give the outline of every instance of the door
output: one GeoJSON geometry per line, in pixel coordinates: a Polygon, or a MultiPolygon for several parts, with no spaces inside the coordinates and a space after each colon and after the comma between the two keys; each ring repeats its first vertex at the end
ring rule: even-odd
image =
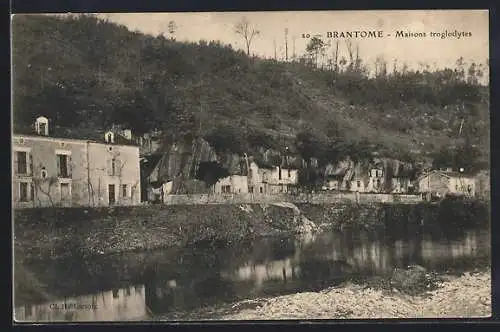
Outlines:
{"type": "Polygon", "coordinates": [[[71,195],[70,190],[69,183],[61,183],[60,186],[61,202],[63,206],[68,206],[71,201],[71,195]]]}
{"type": "Polygon", "coordinates": [[[113,184],[109,184],[108,187],[108,200],[110,205],[114,204],[116,202],[115,189],[115,185],[113,184]]]}

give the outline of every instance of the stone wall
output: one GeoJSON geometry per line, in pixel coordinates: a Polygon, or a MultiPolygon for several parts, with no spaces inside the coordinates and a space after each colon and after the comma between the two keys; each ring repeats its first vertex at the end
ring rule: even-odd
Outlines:
{"type": "Polygon", "coordinates": [[[422,197],[418,195],[390,194],[372,193],[339,192],[334,193],[326,192],[328,193],[302,194],[297,195],[284,193],[268,194],[249,193],[239,194],[219,194],[215,195],[211,194],[175,195],[166,195],[163,202],[168,205],[199,204],[247,204],[270,203],[282,202],[301,203],[323,204],[336,203],[357,203],[361,204],[382,203],[403,203],[414,204],[422,202],[422,197]]]}

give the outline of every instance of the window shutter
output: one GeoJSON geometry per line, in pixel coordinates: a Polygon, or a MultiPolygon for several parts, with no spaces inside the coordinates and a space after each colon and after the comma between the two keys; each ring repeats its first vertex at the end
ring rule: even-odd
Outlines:
{"type": "Polygon", "coordinates": [[[67,166],[68,168],[68,177],[71,178],[72,178],[72,158],[70,154],[68,157],[68,162],[67,160],[68,164],[67,166]]]}
{"type": "Polygon", "coordinates": [[[18,152],[14,152],[13,162],[15,163],[13,165],[14,169],[14,173],[17,174],[18,174],[18,152]]]}
{"type": "Polygon", "coordinates": [[[33,183],[30,183],[30,201],[34,201],[34,194],[35,188],[33,183]]]}
{"type": "Polygon", "coordinates": [[[118,159],[116,159],[115,162],[115,171],[117,176],[121,176],[121,161],[118,159]]]}
{"type": "Polygon", "coordinates": [[[61,170],[60,159],[60,155],[56,155],[57,163],[57,172],[59,178],[61,175],[61,170]]]}
{"type": "Polygon", "coordinates": [[[106,169],[107,167],[107,172],[108,176],[111,176],[112,174],[112,161],[111,159],[107,159],[107,164],[106,169]]]}
{"type": "Polygon", "coordinates": [[[31,153],[27,153],[29,154],[29,162],[27,168],[28,166],[28,173],[29,175],[33,175],[34,168],[33,165],[33,157],[31,153]]]}

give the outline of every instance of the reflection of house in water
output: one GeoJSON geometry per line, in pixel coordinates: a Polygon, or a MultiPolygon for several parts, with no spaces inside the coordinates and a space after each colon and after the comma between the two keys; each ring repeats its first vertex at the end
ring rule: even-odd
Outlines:
{"type": "Polygon", "coordinates": [[[352,252],[346,254],[346,261],[355,271],[366,273],[384,273],[391,269],[392,269],[392,264],[390,252],[387,247],[383,246],[379,241],[375,241],[368,243],[364,243],[353,248],[352,252]]]}
{"type": "Polygon", "coordinates": [[[432,241],[432,239],[424,238],[421,243],[422,259],[427,266],[434,268],[441,268],[447,260],[450,264],[457,260],[475,258],[486,258],[489,254],[489,241],[488,241],[475,231],[467,231],[464,237],[459,241],[452,241],[445,243],[432,241]]]}
{"type": "Polygon", "coordinates": [[[249,263],[248,265],[242,266],[235,270],[230,272],[226,271],[221,273],[221,277],[234,281],[248,281],[250,280],[254,282],[255,287],[259,288],[262,287],[265,281],[278,280],[284,281],[291,280],[295,280],[300,272],[298,265],[289,258],[285,259],[272,261],[262,264],[255,264],[249,263]]]}
{"type": "Polygon", "coordinates": [[[14,318],[18,321],[41,322],[72,321],[117,321],[138,320],[146,318],[147,313],[146,309],[145,294],[145,289],[144,285],[137,285],[116,290],[58,300],[43,304],[27,305],[15,309],[14,318]],[[74,309],[69,308],[73,305],[86,306],[86,308],[74,309]],[[91,309],[93,304],[95,309],[91,309]]]}

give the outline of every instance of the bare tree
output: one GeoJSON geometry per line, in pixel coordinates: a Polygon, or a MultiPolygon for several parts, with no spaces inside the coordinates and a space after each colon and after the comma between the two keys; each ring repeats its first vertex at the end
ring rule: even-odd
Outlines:
{"type": "Polygon", "coordinates": [[[175,34],[177,30],[177,26],[175,22],[176,21],[170,20],[168,24],[168,31],[170,39],[175,40],[175,34]]]}
{"type": "Polygon", "coordinates": [[[352,42],[350,39],[346,39],[345,41],[349,57],[349,61],[348,68],[351,69],[353,68],[354,64],[354,55],[352,42]]]}
{"type": "Polygon", "coordinates": [[[252,27],[250,23],[246,17],[244,17],[235,25],[234,32],[238,35],[239,35],[244,39],[246,46],[247,55],[250,56],[250,48],[252,41],[254,37],[260,34],[260,31],[252,27]]]}
{"type": "Polygon", "coordinates": [[[378,77],[386,77],[387,75],[387,62],[383,56],[381,55],[379,55],[375,60],[375,76],[378,77]]]}
{"type": "Polygon", "coordinates": [[[327,45],[321,38],[317,37],[312,37],[306,47],[306,51],[313,60],[314,58],[314,63],[317,68],[318,66],[318,56],[323,55],[326,49],[327,45]]]}
{"type": "Polygon", "coordinates": [[[277,51],[276,40],[273,40],[274,54],[274,59],[276,62],[277,58],[277,51]]]}
{"type": "Polygon", "coordinates": [[[338,71],[338,63],[339,47],[339,42],[337,39],[336,44],[334,56],[334,68],[333,68],[335,73],[339,72],[338,71]]]}
{"type": "MultiPolygon", "coordinates": [[[[51,177],[44,178],[34,177],[33,180],[33,188],[35,192],[36,193],[40,192],[41,193],[47,198],[49,203],[51,207],[53,207],[57,204],[55,204],[52,189],[57,183],[58,178],[53,176],[51,177]]],[[[36,197],[37,201],[38,199],[38,205],[41,206],[43,205],[37,194],[36,197]]]]}
{"type": "Polygon", "coordinates": [[[285,28],[285,61],[288,61],[288,28],[285,28]]]}

